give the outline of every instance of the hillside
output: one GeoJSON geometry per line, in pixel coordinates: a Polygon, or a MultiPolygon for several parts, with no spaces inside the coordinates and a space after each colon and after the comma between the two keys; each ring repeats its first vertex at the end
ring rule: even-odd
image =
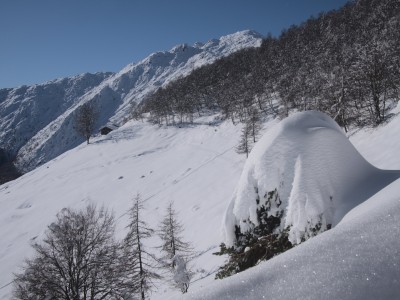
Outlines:
{"type": "MultiPolygon", "coordinates": [[[[132,121],[105,137],[99,137],[88,146],[83,144],[13,181],[0,186],[0,265],[0,287],[7,285],[25,256],[32,254],[29,243],[43,238],[44,231],[63,207],[82,207],[91,202],[106,206],[114,210],[118,223],[118,236],[122,236],[125,231],[126,218],[125,213],[138,191],[146,201],[145,219],[151,225],[156,227],[170,200],[174,200],[179,216],[186,228],[185,238],[193,243],[196,251],[204,254],[197,258],[194,267],[198,278],[213,272],[223,262],[212,254],[221,241],[220,231],[215,229],[220,227],[221,217],[241,171],[244,158],[234,152],[239,129],[228,122],[220,123],[211,116],[197,120],[197,125],[184,128],[152,126],[146,123],[132,121]]],[[[11,285],[0,290],[0,299],[9,299],[11,285]]]]}
{"type": "Polygon", "coordinates": [[[299,25],[294,25],[284,31],[277,37],[269,35],[264,39],[260,47],[244,49],[214,63],[197,69],[186,77],[182,78],[159,90],[148,98],[142,110],[151,114],[152,120],[159,123],[172,122],[176,119],[190,119],[195,112],[210,109],[219,109],[225,118],[230,118],[236,122],[246,122],[250,107],[255,107],[263,113],[288,116],[291,111],[316,110],[324,112],[330,116],[346,130],[352,126],[378,125],[388,118],[387,109],[392,99],[398,99],[400,83],[400,43],[400,2],[396,0],[359,0],[349,2],[339,9],[327,12],[311,18],[299,25]]]}
{"type": "MultiPolygon", "coordinates": [[[[0,299],[10,299],[12,273],[17,271],[24,258],[32,254],[30,243],[42,239],[46,228],[54,219],[56,213],[64,207],[80,208],[89,203],[104,204],[113,210],[118,220],[117,236],[122,237],[127,220],[125,214],[135,194],[140,192],[145,202],[145,218],[148,223],[156,227],[170,200],[174,200],[181,220],[185,227],[185,238],[191,241],[200,255],[190,263],[195,273],[188,297],[199,299],[215,299],[216,295],[225,295],[234,299],[254,291],[256,300],[265,292],[265,280],[271,283],[271,295],[281,295],[283,287],[279,283],[290,280],[291,287],[287,297],[299,290],[304,296],[310,290],[300,286],[312,267],[323,275],[318,276],[321,287],[338,277],[340,273],[325,270],[343,270],[335,267],[343,254],[349,252],[348,257],[366,254],[365,259],[376,258],[376,264],[371,261],[371,275],[380,262],[381,267],[375,273],[382,277],[373,286],[378,291],[385,289],[384,281],[390,275],[398,275],[398,269],[390,267],[391,260],[399,249],[389,234],[399,227],[396,214],[398,210],[397,181],[350,213],[333,229],[255,268],[221,281],[213,281],[214,273],[225,259],[212,255],[223,240],[221,221],[243,170],[245,157],[235,152],[241,126],[235,126],[230,122],[221,122],[217,116],[208,116],[196,120],[194,125],[183,127],[160,127],[132,120],[106,137],[97,137],[91,145],[82,144],[16,180],[0,186],[0,250],[0,299]],[[359,245],[357,237],[368,237],[369,243],[359,245]],[[239,292],[244,283],[237,285],[237,280],[248,282],[239,292]],[[381,251],[385,254],[374,256],[375,251],[381,251]],[[389,210],[392,217],[384,218],[389,210]],[[282,271],[286,265],[290,271],[282,271]],[[388,275],[383,276],[385,269],[388,275]]],[[[400,145],[392,138],[400,125],[400,117],[395,117],[391,122],[374,130],[361,130],[352,135],[350,140],[355,141],[356,147],[365,157],[379,167],[400,169],[400,162],[397,155],[400,145]]],[[[358,260],[345,260],[347,273],[353,280],[346,286],[343,280],[336,281],[338,287],[352,287],[352,293],[363,292],[357,286],[358,271],[363,272],[369,265],[361,268],[358,260]]],[[[152,294],[152,299],[181,299],[180,293],[163,284],[152,294]]],[[[274,119],[264,123],[265,130],[277,123],[274,119]]],[[[311,289],[318,295],[326,290],[318,288],[311,289]]],[[[150,247],[159,242],[155,239],[148,242],[150,247]]],[[[309,284],[316,286],[313,279],[309,284]]],[[[396,282],[390,281],[389,288],[396,282]]]]}
{"type": "MultiPolygon", "coordinates": [[[[259,262],[258,266],[226,279],[204,284],[196,289],[192,289],[186,299],[396,299],[400,294],[399,284],[400,272],[398,266],[399,242],[396,237],[399,233],[400,199],[398,194],[400,187],[400,170],[383,171],[372,166],[362,157],[333,122],[323,114],[307,112],[291,116],[266,133],[249,157],[225,216],[226,243],[231,244],[235,243],[234,226],[240,226],[242,232],[254,230],[254,226],[261,226],[256,218],[259,209],[266,201],[262,195],[272,188],[278,189],[282,203],[271,203],[267,213],[275,214],[280,208],[283,212],[280,230],[290,225],[289,238],[293,243],[303,243],[266,262],[259,262]],[[304,242],[316,233],[314,220],[321,222],[320,231],[324,231],[326,224],[331,223],[333,228],[304,242]],[[257,198],[262,201],[256,203],[257,198]]],[[[391,123],[374,130],[361,130],[351,138],[365,155],[380,166],[399,169],[400,162],[392,150],[397,151],[400,143],[392,141],[400,124],[398,115],[391,123]]]]}
{"type": "Polygon", "coordinates": [[[109,73],[85,74],[70,78],[59,79],[43,84],[0,90],[0,126],[5,129],[0,133],[0,139],[3,150],[7,151],[9,156],[16,157],[16,165],[19,170],[25,172],[32,170],[36,167],[79,145],[82,141],[73,128],[73,119],[77,108],[87,102],[94,102],[100,113],[97,128],[109,122],[119,125],[129,116],[133,107],[142,101],[144,97],[157,88],[176,78],[186,75],[196,68],[205,64],[209,64],[221,57],[226,56],[243,48],[261,46],[261,36],[257,33],[250,31],[244,31],[211,40],[204,44],[198,43],[192,46],[183,44],[175,47],[168,51],[154,53],[140,62],[128,65],[116,74],[109,73]]]}

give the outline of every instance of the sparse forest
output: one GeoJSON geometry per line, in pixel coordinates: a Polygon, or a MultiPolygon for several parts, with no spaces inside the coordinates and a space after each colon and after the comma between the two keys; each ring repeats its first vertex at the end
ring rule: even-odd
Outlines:
{"type": "MultiPolygon", "coordinates": [[[[400,3],[396,0],[359,0],[350,2],[341,9],[322,14],[315,18],[311,18],[299,26],[292,26],[276,38],[269,36],[264,39],[261,47],[245,49],[219,60],[212,64],[195,69],[190,75],[179,79],[158,90],[141,103],[140,113],[150,113],[150,121],[157,123],[172,124],[193,121],[193,117],[209,110],[219,110],[224,118],[246,123],[249,118],[250,108],[256,108],[265,114],[288,116],[290,111],[318,110],[330,114],[346,131],[349,125],[361,126],[368,125],[376,126],[388,119],[386,113],[389,100],[398,100],[400,83],[400,3]]],[[[244,144],[242,152],[246,152],[244,144]]]]}

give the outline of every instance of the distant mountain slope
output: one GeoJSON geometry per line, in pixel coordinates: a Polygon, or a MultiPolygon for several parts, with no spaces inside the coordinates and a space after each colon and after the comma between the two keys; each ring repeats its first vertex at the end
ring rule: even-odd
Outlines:
{"type": "Polygon", "coordinates": [[[71,149],[83,141],[73,130],[73,118],[78,107],[86,102],[95,102],[100,112],[98,127],[110,121],[120,125],[129,114],[133,106],[140,102],[149,93],[166,83],[176,78],[187,75],[195,68],[212,62],[221,57],[226,56],[238,50],[248,47],[257,47],[261,45],[262,39],[260,34],[247,30],[211,40],[204,44],[200,43],[190,46],[185,44],[177,46],[168,51],[154,53],[137,63],[129,65],[116,74],[109,73],[92,75],[90,84],[83,84],[89,75],[82,75],[71,78],[61,79],[43,84],[30,87],[25,86],[14,89],[0,89],[0,126],[5,129],[0,136],[1,143],[5,149],[16,155],[16,164],[19,170],[26,172],[54,158],[67,150],[71,149]],[[70,94],[66,92],[70,85],[83,87],[70,94]]]}
{"type": "Polygon", "coordinates": [[[6,151],[12,156],[16,155],[19,149],[24,145],[35,135],[66,110],[78,102],[80,97],[93,88],[101,83],[105,79],[112,75],[112,73],[100,73],[92,74],[87,73],[73,77],[58,79],[41,84],[30,86],[23,86],[16,88],[4,89],[0,89],[0,126],[2,129],[0,132],[0,148],[6,151]]]}

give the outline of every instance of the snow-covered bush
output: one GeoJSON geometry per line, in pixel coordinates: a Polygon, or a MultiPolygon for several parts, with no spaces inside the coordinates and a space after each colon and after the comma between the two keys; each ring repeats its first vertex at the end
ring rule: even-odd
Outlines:
{"type": "MultiPolygon", "coordinates": [[[[347,138],[337,123],[324,113],[311,111],[294,114],[278,124],[262,137],[250,154],[224,219],[225,241],[227,245],[221,248],[220,254],[230,254],[230,261],[217,276],[221,277],[235,273],[255,264],[259,259],[268,258],[331,228],[337,224],[349,210],[370,197],[376,190],[369,180],[374,175],[383,173],[371,165],[361,156],[347,138]],[[256,249],[262,245],[269,251],[273,249],[269,255],[265,255],[256,249]],[[250,259],[248,252],[255,256],[250,259]],[[362,187],[363,193],[357,192],[362,187]]],[[[382,186],[394,179],[388,175],[382,179],[382,186]]]]}
{"type": "MultiPolygon", "coordinates": [[[[225,265],[221,267],[216,275],[216,279],[221,279],[239,272],[254,266],[260,261],[269,259],[276,255],[285,251],[291,248],[292,244],[288,239],[288,229],[283,230],[279,230],[281,223],[281,219],[283,215],[283,210],[277,210],[274,215],[269,214],[272,205],[279,207],[282,203],[276,188],[274,191],[268,192],[265,196],[267,199],[263,205],[259,206],[256,211],[258,223],[256,226],[250,219],[243,222],[248,227],[247,231],[242,232],[240,226],[235,225],[235,241],[233,246],[228,248],[222,242],[219,252],[215,253],[217,255],[229,254],[229,260],[225,265]]],[[[256,198],[255,202],[260,205],[260,200],[256,198]]]]}
{"type": "Polygon", "coordinates": [[[174,274],[173,278],[175,283],[180,289],[182,293],[186,293],[188,290],[190,284],[191,276],[189,271],[187,270],[186,263],[185,259],[179,255],[175,255],[173,259],[174,269],[174,274]]]}

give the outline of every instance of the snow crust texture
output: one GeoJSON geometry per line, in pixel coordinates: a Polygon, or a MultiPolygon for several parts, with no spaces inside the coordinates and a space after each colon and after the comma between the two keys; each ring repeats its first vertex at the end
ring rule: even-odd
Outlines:
{"type": "Polygon", "coordinates": [[[400,269],[399,265],[400,241],[398,237],[400,233],[399,221],[400,217],[400,180],[397,180],[348,213],[336,227],[276,257],[253,268],[223,280],[216,281],[206,287],[192,289],[187,297],[181,299],[212,300],[245,299],[249,300],[270,299],[290,300],[295,299],[353,300],[400,299],[400,269]]]}
{"type": "Polygon", "coordinates": [[[339,126],[328,116],[320,112],[309,111],[295,114],[282,121],[267,133],[257,144],[251,153],[246,163],[238,185],[225,216],[224,223],[225,237],[228,245],[233,245],[235,241],[235,226],[240,226],[241,231],[245,232],[258,225],[257,210],[260,206],[269,207],[268,215],[281,216],[281,223],[279,231],[289,227],[289,239],[293,244],[297,244],[320,232],[335,226],[350,210],[364,201],[399,177],[400,173],[396,171],[386,171],[375,168],[362,157],[346,137],[339,126]],[[268,193],[276,190],[279,196],[279,200],[272,203],[268,201],[268,193]]]}
{"type": "Polygon", "coordinates": [[[39,85],[18,87],[13,89],[0,89],[0,126],[3,130],[0,134],[0,141],[4,148],[16,157],[16,164],[20,171],[27,172],[84,142],[73,129],[73,119],[78,107],[87,102],[94,102],[100,112],[100,116],[97,126],[98,128],[110,122],[120,126],[129,115],[133,107],[143,100],[145,96],[174,79],[189,74],[193,69],[212,62],[246,47],[257,47],[261,45],[262,37],[257,32],[246,30],[212,40],[204,44],[200,43],[190,46],[185,44],[177,46],[168,51],[154,53],[137,63],[128,65],[116,74],[110,73],[85,74],[70,78],[59,79],[39,85]]]}

